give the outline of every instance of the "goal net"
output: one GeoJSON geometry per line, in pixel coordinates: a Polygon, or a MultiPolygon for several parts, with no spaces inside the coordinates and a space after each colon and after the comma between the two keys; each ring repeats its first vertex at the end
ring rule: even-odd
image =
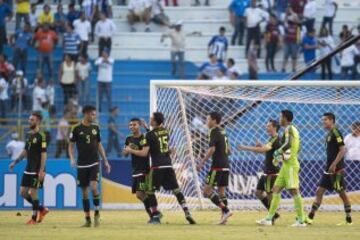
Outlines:
{"type": "MultiPolygon", "coordinates": [[[[223,124],[228,136],[232,151],[230,158],[230,179],[227,193],[231,209],[259,209],[261,205],[254,194],[258,180],[261,176],[264,155],[237,150],[236,145],[255,145],[257,141],[264,143],[269,139],[265,126],[269,119],[278,119],[280,111],[284,109],[289,109],[294,112],[294,124],[299,130],[301,138],[301,151],[299,157],[301,168],[300,178],[301,182],[301,190],[304,200],[305,206],[310,207],[312,203],[318,183],[325,168],[326,161],[325,148],[325,138],[326,132],[321,125],[321,118],[324,112],[333,112],[337,118],[337,125],[344,136],[351,133],[351,123],[360,120],[360,82],[352,82],[294,81],[221,81],[152,81],[150,92],[150,111],[161,111],[165,116],[165,125],[170,131],[170,147],[174,148],[172,158],[179,184],[187,199],[188,204],[193,208],[208,208],[213,207],[210,201],[202,196],[202,191],[211,161],[208,161],[207,166],[198,173],[195,166],[204,155],[208,145],[208,131],[205,124],[207,114],[211,111],[220,111],[223,116],[223,124]]],[[[354,209],[360,210],[360,159],[356,161],[346,160],[346,175],[347,189],[354,209]]],[[[338,210],[343,209],[342,203],[335,192],[327,192],[324,198],[322,208],[330,210],[338,210]]],[[[158,196],[161,207],[166,208],[178,208],[177,202],[171,193],[162,190],[158,196]]],[[[286,208],[292,208],[293,203],[289,194],[284,192],[282,198],[281,207],[286,208]]]]}

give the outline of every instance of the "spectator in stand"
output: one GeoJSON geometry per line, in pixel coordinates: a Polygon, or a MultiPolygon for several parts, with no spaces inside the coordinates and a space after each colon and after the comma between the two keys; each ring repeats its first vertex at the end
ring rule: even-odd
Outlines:
{"type": "Polygon", "coordinates": [[[89,92],[90,84],[89,79],[91,71],[91,65],[89,61],[88,60],[88,56],[86,55],[82,55],[80,56],[80,60],[76,65],[76,71],[77,81],[79,84],[79,101],[81,106],[83,106],[89,103],[89,92]]]}
{"type": "Polygon", "coordinates": [[[110,54],[112,43],[112,38],[113,36],[116,32],[116,26],[112,19],[107,19],[104,13],[100,14],[100,21],[97,22],[95,28],[95,33],[99,40],[98,46],[99,50],[99,55],[100,57],[103,52],[106,48],[109,55],[110,54]]]}
{"type": "Polygon", "coordinates": [[[225,68],[223,68],[216,72],[216,74],[213,78],[212,80],[230,80],[226,73],[227,73],[227,69],[225,68]]]}
{"type": "Polygon", "coordinates": [[[107,105],[109,112],[112,107],[112,93],[111,95],[113,76],[113,69],[114,61],[113,59],[109,57],[109,53],[108,49],[104,49],[102,52],[101,57],[98,58],[95,63],[98,69],[98,74],[97,78],[98,84],[98,96],[99,108],[98,108],[101,113],[102,109],[102,100],[104,95],[106,95],[107,101],[106,107],[107,105]]]}
{"type": "Polygon", "coordinates": [[[7,23],[5,22],[10,21],[10,20],[12,16],[12,12],[11,9],[8,4],[4,3],[4,0],[0,0],[0,54],[4,53],[3,52],[3,48],[6,43],[7,36],[6,27],[7,23]]]}
{"type": "Polygon", "coordinates": [[[47,86],[46,87],[46,96],[49,104],[49,108],[50,112],[51,113],[55,112],[55,84],[53,80],[54,79],[50,79],[47,86]]]}
{"type": "Polygon", "coordinates": [[[335,0],[325,0],[325,14],[323,18],[322,25],[322,27],[326,27],[324,26],[328,25],[329,32],[332,37],[333,35],[333,23],[336,16],[337,11],[338,7],[337,2],[336,4],[335,0]]]}
{"type": "Polygon", "coordinates": [[[0,79],[0,116],[1,120],[0,123],[3,125],[7,124],[6,123],[6,117],[7,107],[6,107],[8,103],[7,103],[9,98],[8,93],[8,81],[2,76],[0,79]]]}
{"type": "Polygon", "coordinates": [[[297,60],[299,48],[299,44],[300,28],[296,22],[297,22],[297,18],[295,15],[291,15],[287,20],[286,27],[285,25],[284,42],[284,59],[282,68],[282,72],[286,72],[287,62],[288,64],[288,58],[291,57],[292,61],[292,71],[295,72],[296,70],[297,64],[297,60]]]}
{"type": "Polygon", "coordinates": [[[259,69],[257,61],[257,54],[259,46],[255,44],[253,44],[247,56],[248,69],[249,73],[249,80],[257,80],[258,78],[258,73],[259,69]]]}
{"type": "Polygon", "coordinates": [[[121,153],[122,151],[119,144],[119,137],[120,133],[119,128],[116,122],[116,119],[119,113],[119,109],[118,107],[114,107],[110,109],[110,111],[111,115],[109,116],[108,123],[108,144],[106,150],[106,154],[109,155],[112,151],[113,147],[114,148],[116,152],[118,157],[121,157],[121,153]]]}
{"type": "Polygon", "coordinates": [[[245,11],[249,6],[250,4],[250,0],[232,0],[231,4],[229,5],[230,21],[234,27],[234,31],[231,42],[231,46],[236,44],[237,37],[238,39],[238,45],[243,45],[243,40],[245,29],[245,23],[246,19],[244,15],[245,11]]]}
{"type": "Polygon", "coordinates": [[[93,0],[83,0],[81,4],[81,8],[83,13],[84,13],[87,20],[91,21],[91,20],[93,16],[95,6],[94,8],[93,4],[94,6],[93,1],[93,0]]]}
{"type": "Polygon", "coordinates": [[[274,63],[276,53],[279,46],[280,36],[281,35],[279,25],[277,19],[275,15],[270,15],[270,20],[266,27],[265,36],[266,56],[265,60],[266,68],[267,72],[276,72],[275,63],[275,61],[274,63]]]}
{"type": "MultiPolygon", "coordinates": [[[[333,37],[330,35],[328,30],[326,27],[322,27],[320,31],[318,43],[319,44],[320,58],[324,57],[328,54],[333,50],[335,45],[333,37]]],[[[332,80],[333,76],[332,71],[332,58],[329,58],[321,64],[321,76],[323,80],[332,80]],[[326,72],[327,70],[328,77],[326,77],[326,72]]]]}
{"type": "Polygon", "coordinates": [[[95,5],[92,9],[92,13],[90,18],[89,19],[89,20],[91,23],[92,30],[91,35],[91,41],[94,42],[95,40],[95,29],[96,25],[100,19],[100,12],[97,5],[95,5]]]}
{"type": "Polygon", "coordinates": [[[66,16],[68,23],[71,23],[69,24],[73,25],[73,22],[80,17],[80,13],[79,11],[75,9],[75,3],[70,3],[68,6],[68,12],[66,16]]]}
{"type": "Polygon", "coordinates": [[[151,18],[154,23],[161,25],[170,27],[170,21],[169,17],[165,14],[164,9],[164,4],[163,0],[154,0],[152,1],[151,12],[151,18]]]}
{"type": "Polygon", "coordinates": [[[64,112],[63,116],[59,121],[57,126],[56,145],[56,150],[55,157],[56,159],[61,157],[63,150],[65,153],[67,158],[69,157],[68,154],[68,141],[69,129],[70,125],[68,121],[69,114],[66,112],[64,112]]]}
{"type": "Polygon", "coordinates": [[[38,67],[41,71],[42,75],[45,76],[44,72],[44,68],[45,64],[47,65],[49,78],[53,78],[53,52],[55,48],[58,38],[56,33],[50,29],[48,24],[45,24],[35,33],[34,38],[35,44],[37,44],[38,56],[39,60],[38,61],[38,67]]]}
{"type": "Polygon", "coordinates": [[[304,21],[303,22],[305,26],[307,31],[312,30],[313,30],[315,26],[315,22],[317,11],[317,5],[315,0],[308,0],[304,8],[304,14],[303,12],[304,17],[304,21]]]}
{"type": "Polygon", "coordinates": [[[201,80],[210,80],[216,77],[216,74],[220,71],[226,71],[226,67],[223,64],[223,63],[217,61],[217,59],[216,55],[212,54],[210,54],[209,57],[209,62],[205,62],[199,69],[200,75],[199,73],[198,79],[201,80]]]}
{"type": "Polygon", "coordinates": [[[38,16],[36,12],[37,8],[37,4],[33,3],[32,2],[30,11],[29,16],[29,22],[30,24],[32,29],[35,30],[36,26],[37,28],[38,20],[38,16]]]}
{"type": "Polygon", "coordinates": [[[27,23],[29,22],[30,4],[30,0],[16,0],[17,4],[17,6],[15,18],[16,19],[15,30],[20,28],[22,20],[25,22],[23,23],[27,23]]]}
{"type": "Polygon", "coordinates": [[[10,37],[10,41],[13,46],[13,64],[15,69],[21,69],[25,74],[26,72],[27,61],[28,55],[28,50],[30,47],[33,36],[31,31],[31,27],[29,23],[25,23],[24,27],[25,28],[16,30],[15,34],[10,37]]]}
{"type": "MultiPolygon", "coordinates": [[[[173,6],[178,6],[177,0],[172,0],[173,6]]],[[[169,0],[165,0],[165,5],[167,6],[171,5],[169,3],[170,1],[169,0]]],[[[199,0],[196,1],[198,2],[199,0]]]]}
{"type": "Polygon", "coordinates": [[[11,80],[15,73],[15,69],[13,65],[7,61],[7,56],[4,54],[0,54],[0,75],[7,80],[11,80]]]}
{"type": "Polygon", "coordinates": [[[57,11],[54,16],[54,24],[55,30],[57,34],[62,34],[66,31],[66,27],[67,19],[66,14],[64,13],[62,4],[58,4],[57,9],[57,11]]]}
{"type": "Polygon", "coordinates": [[[80,39],[80,55],[87,55],[88,44],[89,42],[89,37],[91,33],[91,23],[86,18],[85,12],[82,12],[80,18],[80,19],[75,20],[73,24],[74,26],[75,32],[79,35],[80,39]]]}
{"type": "Polygon", "coordinates": [[[219,35],[217,35],[213,36],[208,45],[208,54],[214,54],[219,62],[224,62],[227,57],[228,43],[228,41],[225,35],[226,30],[225,27],[221,26],[219,30],[219,35]]]}
{"type": "MultiPolygon", "coordinates": [[[[194,6],[201,6],[200,0],[195,0],[195,2],[194,6]]],[[[204,6],[210,6],[210,0],[205,0],[204,2],[204,6]]]]}
{"type": "Polygon", "coordinates": [[[68,103],[69,99],[76,95],[77,94],[76,87],[76,80],[75,63],[69,54],[65,54],[63,63],[60,66],[59,73],[59,77],[60,83],[63,89],[63,93],[64,99],[63,101],[65,106],[68,103]]]}
{"type": "Polygon", "coordinates": [[[32,94],[33,99],[32,100],[33,104],[32,111],[42,111],[42,107],[43,103],[45,103],[47,99],[46,98],[46,92],[44,87],[45,83],[42,79],[38,79],[38,80],[35,84],[35,86],[33,90],[33,96],[32,94]]]}
{"type": "Polygon", "coordinates": [[[275,0],[274,3],[276,14],[276,19],[277,17],[278,21],[283,22],[285,18],[285,14],[286,10],[287,9],[289,4],[289,0],[275,0]]]}
{"type": "Polygon", "coordinates": [[[344,41],[351,37],[352,37],[352,33],[349,29],[348,24],[347,26],[346,24],[342,26],[342,30],[339,35],[339,38],[342,40],[340,41],[344,41]]]}
{"type": "Polygon", "coordinates": [[[24,76],[24,75],[23,71],[19,70],[17,71],[16,72],[16,76],[12,79],[11,86],[11,107],[12,111],[17,111],[15,110],[19,108],[18,107],[21,100],[22,106],[22,111],[29,111],[31,107],[29,104],[31,102],[31,98],[29,101],[27,93],[28,91],[28,81],[24,76]]]}
{"type": "Polygon", "coordinates": [[[74,62],[77,62],[79,54],[79,48],[81,40],[80,41],[80,36],[74,31],[73,26],[69,23],[67,23],[66,27],[66,31],[63,35],[63,52],[71,57],[74,62]]]}
{"type": "Polygon", "coordinates": [[[351,129],[352,133],[345,136],[344,141],[346,149],[346,153],[345,158],[346,160],[355,161],[360,161],[360,122],[354,122],[351,127],[351,129]]]}
{"type": "Polygon", "coordinates": [[[229,78],[229,79],[234,80],[238,79],[242,74],[241,70],[237,67],[234,59],[233,58],[229,58],[227,61],[227,73],[226,73],[229,78]]]}
{"type": "MultiPolygon", "coordinates": [[[[357,49],[355,45],[351,45],[351,46],[345,49],[340,53],[341,59],[340,63],[341,67],[341,79],[344,80],[354,80],[356,79],[357,69],[356,71],[355,57],[360,54],[358,49],[357,49]],[[349,77],[349,72],[351,72],[351,74],[349,77]]],[[[345,39],[341,39],[344,41],[345,41],[345,39]]]]}
{"type": "Polygon", "coordinates": [[[54,18],[53,14],[49,5],[45,4],[43,8],[43,12],[38,16],[38,24],[41,26],[47,25],[52,27],[54,23],[54,18]]]}
{"type": "Polygon", "coordinates": [[[131,31],[132,32],[136,32],[134,25],[137,22],[145,22],[146,25],[145,32],[149,32],[151,31],[149,25],[151,18],[151,10],[152,0],[130,0],[128,6],[129,12],[127,16],[128,21],[130,25],[131,31]]]}
{"type": "Polygon", "coordinates": [[[247,35],[246,44],[245,55],[246,57],[249,49],[249,48],[253,40],[255,45],[260,46],[261,36],[260,23],[267,21],[267,13],[263,10],[261,8],[257,7],[257,0],[251,0],[251,2],[250,6],[246,9],[244,14],[247,28],[247,35]]]}
{"type": "Polygon", "coordinates": [[[302,47],[303,51],[304,61],[306,65],[309,65],[316,60],[316,52],[317,46],[318,48],[317,41],[315,35],[315,31],[314,29],[310,29],[310,31],[309,29],[304,37],[303,36],[302,43],[302,47]]]}
{"type": "Polygon", "coordinates": [[[173,30],[172,30],[167,33],[166,33],[161,36],[161,42],[163,42],[165,38],[169,37],[171,40],[171,55],[172,71],[172,75],[175,76],[177,71],[177,63],[179,66],[179,75],[181,79],[185,79],[185,54],[186,34],[183,32],[182,27],[182,21],[178,21],[175,25],[173,30]]]}
{"type": "Polygon", "coordinates": [[[11,134],[11,136],[12,140],[6,145],[6,151],[11,160],[14,161],[19,158],[25,147],[25,143],[19,139],[19,134],[16,132],[15,132],[11,134]]]}
{"type": "Polygon", "coordinates": [[[113,15],[112,10],[112,0],[97,0],[98,10],[99,8],[100,13],[106,14],[104,15],[108,18],[112,18],[113,15]]]}
{"type": "Polygon", "coordinates": [[[293,12],[298,15],[298,16],[301,20],[303,17],[304,10],[307,0],[290,0],[289,3],[289,5],[292,11],[293,12]]]}

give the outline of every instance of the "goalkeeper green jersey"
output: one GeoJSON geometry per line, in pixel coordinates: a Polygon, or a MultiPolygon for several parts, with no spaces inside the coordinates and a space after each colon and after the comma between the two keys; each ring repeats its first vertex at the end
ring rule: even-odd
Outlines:
{"type": "Polygon", "coordinates": [[[277,151],[281,154],[288,150],[290,150],[290,157],[288,160],[284,160],[283,162],[283,166],[300,167],[300,165],[298,159],[298,155],[300,151],[300,147],[301,143],[299,132],[295,126],[291,125],[290,125],[285,128],[284,133],[282,137],[281,143],[281,147],[277,151]]]}

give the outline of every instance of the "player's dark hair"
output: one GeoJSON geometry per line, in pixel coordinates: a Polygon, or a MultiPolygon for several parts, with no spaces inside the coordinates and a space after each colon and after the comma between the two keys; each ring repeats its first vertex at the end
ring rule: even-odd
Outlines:
{"type": "Polygon", "coordinates": [[[328,118],[334,122],[335,123],[336,122],[336,118],[334,114],[330,112],[327,112],[323,114],[323,116],[328,118]]]}
{"type": "Polygon", "coordinates": [[[229,58],[228,61],[229,62],[233,65],[235,65],[235,60],[233,58],[229,58]]]}
{"type": "Polygon", "coordinates": [[[163,113],[159,112],[154,112],[153,115],[153,117],[155,121],[158,126],[162,124],[164,121],[164,117],[163,113]]]}
{"type": "Polygon", "coordinates": [[[360,122],[359,121],[355,121],[357,122],[352,123],[352,128],[355,129],[359,129],[360,131],[360,122]]]}
{"type": "Polygon", "coordinates": [[[220,32],[225,32],[226,30],[227,29],[223,26],[222,25],[219,29],[220,32]]]}
{"type": "Polygon", "coordinates": [[[281,112],[282,115],[287,121],[292,122],[292,121],[294,117],[292,111],[291,111],[287,109],[283,110],[281,112]]]}
{"type": "Polygon", "coordinates": [[[140,123],[142,121],[138,118],[133,118],[128,122],[136,122],[140,123]]]}
{"type": "Polygon", "coordinates": [[[220,113],[216,112],[213,112],[209,113],[210,118],[216,121],[217,124],[220,124],[222,119],[222,115],[220,113]]]}
{"type": "Polygon", "coordinates": [[[87,105],[83,107],[82,112],[84,114],[94,111],[96,111],[96,108],[94,106],[90,105],[87,105]]]}
{"type": "Polygon", "coordinates": [[[277,123],[279,122],[273,119],[271,119],[270,118],[269,123],[271,123],[271,125],[277,130],[275,131],[279,131],[280,127],[279,123],[277,123]]]}
{"type": "Polygon", "coordinates": [[[37,117],[35,118],[39,118],[37,119],[41,122],[43,118],[41,112],[39,111],[35,111],[31,113],[31,115],[37,117]]]}

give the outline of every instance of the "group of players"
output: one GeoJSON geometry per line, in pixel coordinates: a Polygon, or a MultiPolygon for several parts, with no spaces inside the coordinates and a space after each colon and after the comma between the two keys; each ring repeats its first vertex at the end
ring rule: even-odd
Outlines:
{"type": "MultiPolygon", "coordinates": [[[[237,145],[238,150],[256,152],[265,154],[263,173],[257,185],[256,195],[268,211],[268,215],[263,219],[256,222],[261,225],[272,225],[281,216],[277,212],[281,198],[281,192],[284,188],[289,191],[293,197],[296,213],[296,222],[291,226],[302,227],[312,223],[316,212],[320,206],[325,190],[337,191],[343,202],[346,216],[344,224],[352,224],[350,202],[345,190],[344,171],[344,161],[345,149],[342,135],[336,127],[335,122],[335,115],[331,113],[324,113],[322,120],[324,128],[328,130],[326,141],[327,164],[316,193],[316,197],[308,217],[304,214],[302,198],[299,189],[300,184],[299,179],[300,165],[298,159],[298,155],[300,151],[300,136],[296,127],[292,124],[293,118],[293,113],[287,109],[280,112],[280,124],[275,120],[269,120],[266,129],[270,139],[266,145],[258,143],[254,146],[237,145]],[[282,136],[277,135],[280,127],[284,127],[282,136]],[[282,162],[281,168],[277,165],[282,162]]],[[[169,132],[165,127],[165,120],[162,112],[154,112],[150,118],[151,131],[144,121],[136,118],[130,120],[129,127],[131,134],[126,139],[123,155],[131,155],[132,165],[132,191],[143,204],[152,224],[161,224],[162,214],[159,210],[155,192],[162,187],[166,190],[172,191],[184,212],[186,220],[191,224],[196,224],[190,212],[183,194],[180,189],[172,163],[171,155],[173,150],[169,147],[170,138],[169,132]]],[[[100,194],[98,188],[100,169],[100,154],[106,170],[110,174],[111,168],[101,143],[100,130],[96,122],[96,109],[92,106],[84,106],[83,111],[84,118],[77,125],[73,126],[70,135],[69,153],[71,165],[77,168],[78,186],[82,189],[83,208],[85,215],[85,222],[84,227],[92,227],[92,220],[90,215],[89,186],[92,193],[94,209],[94,226],[98,227],[100,223],[99,207],[100,203],[100,194]],[[78,152],[77,162],[75,161],[74,152],[75,144],[78,152]]],[[[205,155],[197,165],[197,172],[201,171],[208,160],[212,158],[211,167],[207,177],[203,192],[205,197],[221,209],[222,214],[219,224],[226,224],[228,220],[233,214],[229,209],[226,194],[230,173],[229,157],[231,150],[225,131],[221,126],[221,114],[217,112],[210,112],[207,117],[207,126],[209,130],[209,146],[205,155]]],[[[42,118],[40,113],[34,112],[29,119],[30,131],[27,136],[25,149],[19,157],[10,164],[10,170],[26,156],[28,161],[22,178],[20,194],[33,206],[32,218],[26,223],[32,225],[41,223],[50,210],[39,204],[38,191],[42,186],[45,174],[46,151],[47,145],[45,136],[41,131],[40,126],[42,118]]]]}

